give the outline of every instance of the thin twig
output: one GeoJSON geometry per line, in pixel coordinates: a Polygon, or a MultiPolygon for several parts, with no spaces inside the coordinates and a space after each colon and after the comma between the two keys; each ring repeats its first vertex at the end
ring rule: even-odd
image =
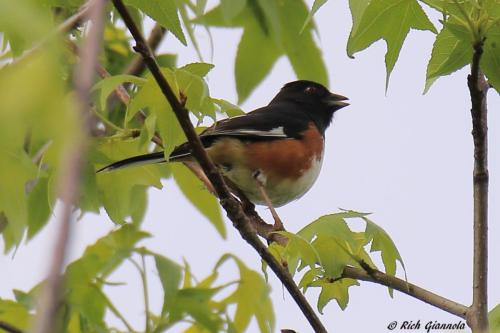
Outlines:
{"type": "Polygon", "coordinates": [[[369,273],[362,269],[346,266],[341,277],[356,279],[380,284],[399,291],[452,314],[465,319],[468,310],[467,306],[461,304],[448,299],[431,292],[397,277],[389,275],[372,268],[369,273]]]}
{"type": "Polygon", "coordinates": [[[483,50],[484,40],[474,43],[474,53],[471,68],[471,73],[468,77],[468,83],[472,105],[471,111],[473,128],[472,131],[474,146],[473,194],[474,210],[473,218],[474,242],[473,273],[473,302],[471,306],[470,312],[467,317],[468,324],[474,333],[488,332],[487,301],[488,251],[488,187],[489,177],[487,163],[487,107],[486,100],[488,85],[483,74],[481,73],[479,65],[483,50]]]}
{"type": "Polygon", "coordinates": [[[135,267],[138,271],[140,275],[143,291],[143,298],[144,302],[146,319],[145,320],[145,331],[146,333],[150,332],[150,325],[149,312],[150,314],[149,305],[149,296],[147,279],[146,270],[145,257],[143,253],[140,253],[141,257],[141,261],[142,267],[136,261],[131,258],[129,260],[135,267]]]}
{"type": "Polygon", "coordinates": [[[41,333],[48,333],[53,332],[57,321],[57,311],[59,306],[62,286],[62,271],[66,257],[73,216],[73,206],[77,198],[80,178],[87,151],[87,143],[86,138],[90,130],[89,126],[91,117],[89,107],[90,97],[90,90],[94,75],[94,70],[101,41],[104,24],[104,18],[105,0],[94,0],[88,10],[88,14],[93,23],[88,35],[81,57],[81,62],[78,67],[75,76],[75,88],[80,110],[79,114],[83,128],[83,134],[76,134],[74,141],[63,162],[62,173],[59,183],[59,196],[63,203],[59,224],[60,224],[47,280],[38,309],[37,325],[34,332],[41,333]]]}
{"type": "Polygon", "coordinates": [[[9,333],[24,333],[23,330],[20,329],[6,322],[2,321],[0,321],[0,330],[3,330],[9,333]]]}
{"type": "Polygon", "coordinates": [[[277,261],[260,240],[251,226],[250,220],[244,213],[240,203],[237,199],[233,197],[218,170],[212,162],[205,151],[198,136],[195,131],[190,121],[188,112],[179,101],[163,75],[154,57],[142,35],[135,24],[128,11],[121,0],[113,0],[115,7],[121,16],[136,42],[135,50],[142,55],[147,66],[153,75],[163,93],[170,104],[190,144],[193,154],[217,192],[221,204],[226,211],[229,218],[245,240],[258,252],[261,257],[275,273],[290,293],[313,328],[317,332],[327,332],[325,328],[311,306],[303,295],[286,269],[277,261]]]}

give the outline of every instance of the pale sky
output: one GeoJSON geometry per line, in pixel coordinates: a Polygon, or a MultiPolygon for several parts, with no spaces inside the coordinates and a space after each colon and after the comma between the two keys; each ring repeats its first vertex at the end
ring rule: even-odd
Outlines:
{"type": "MultiPolygon", "coordinates": [[[[345,51],[351,20],[346,1],[329,1],[316,15],[321,45],[329,74],[331,90],[349,97],[352,105],[339,111],[326,134],[326,153],[321,174],[317,182],[303,198],[277,209],[288,230],[294,232],[321,216],[342,208],[374,213],[371,218],[388,232],[398,247],[406,266],[409,281],[467,306],[472,300],[472,145],[469,95],[466,83],[467,68],[437,81],[426,96],[422,96],[426,68],[434,38],[431,32],[413,31],[409,34],[391,78],[389,89],[385,92],[384,42],[378,42],[352,59],[348,58],[345,51]]],[[[197,277],[206,277],[222,254],[231,251],[256,270],[260,271],[260,258],[240,237],[228,221],[228,240],[222,240],[211,225],[183,197],[172,181],[167,181],[163,190],[150,190],[148,209],[143,226],[154,236],[141,244],[180,263],[185,257],[197,277]]],[[[385,287],[362,281],[360,286],[351,288],[349,306],[342,312],[334,301],[327,305],[321,319],[330,332],[388,332],[387,325],[393,321],[438,321],[444,323],[459,322],[458,318],[396,291],[392,300],[385,287]]],[[[0,257],[0,298],[12,298],[12,289],[28,290],[45,276],[57,223],[53,220],[33,241],[20,247],[12,261],[12,254],[0,257]]],[[[500,303],[500,267],[499,263],[500,243],[500,191],[499,187],[500,153],[500,98],[492,89],[489,94],[490,245],[489,309],[500,303]]],[[[237,42],[241,34],[240,30],[213,29],[214,57],[210,62],[207,34],[200,28],[197,32],[206,61],[216,64],[207,81],[213,96],[237,103],[233,71],[237,42]]],[[[112,276],[111,281],[128,281],[128,287],[114,287],[107,290],[116,304],[135,328],[142,328],[144,321],[142,297],[139,278],[132,265],[126,264],[112,276]]],[[[301,333],[313,331],[290,296],[285,292],[277,278],[269,272],[272,295],[277,321],[276,329],[289,328],[301,333]]],[[[263,83],[242,106],[246,112],[267,104],[284,83],[296,79],[287,60],[282,57],[263,83]]],[[[103,211],[99,216],[89,214],[75,225],[70,258],[77,258],[85,247],[114,227],[103,211]]],[[[179,53],[179,65],[198,61],[192,47],[184,48],[171,35],[161,45],[161,51],[179,53]]],[[[154,264],[150,261],[149,269],[152,309],[161,308],[162,291],[154,272],[154,264]]],[[[234,266],[227,265],[222,282],[235,280],[234,266]]],[[[306,295],[315,308],[318,293],[311,288],[306,295]]],[[[260,208],[262,215],[270,221],[268,209],[260,208]]],[[[257,332],[254,324],[247,332],[257,332]]],[[[399,268],[398,276],[405,277],[399,268]]]]}

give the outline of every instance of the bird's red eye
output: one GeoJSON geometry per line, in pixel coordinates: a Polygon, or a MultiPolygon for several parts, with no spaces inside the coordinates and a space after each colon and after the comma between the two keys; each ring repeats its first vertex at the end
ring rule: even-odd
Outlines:
{"type": "Polygon", "coordinates": [[[308,86],[305,90],[306,93],[311,94],[316,94],[318,93],[318,89],[316,87],[310,86],[309,88],[308,86]]]}

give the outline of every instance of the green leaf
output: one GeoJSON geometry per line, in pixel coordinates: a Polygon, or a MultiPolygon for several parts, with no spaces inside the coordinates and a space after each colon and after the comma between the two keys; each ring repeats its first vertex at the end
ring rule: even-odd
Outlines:
{"type": "Polygon", "coordinates": [[[470,43],[458,39],[449,29],[446,25],[437,36],[433,47],[432,54],[427,67],[425,92],[427,92],[432,84],[438,77],[450,74],[471,62],[472,58],[472,48],[470,43]]]}
{"type": "Polygon", "coordinates": [[[71,310],[79,314],[80,318],[88,325],[90,331],[106,331],[106,324],[104,318],[108,301],[101,291],[91,283],[86,283],[77,287],[73,287],[67,297],[68,304],[71,304],[71,310]]]}
{"type": "Polygon", "coordinates": [[[421,7],[416,0],[372,0],[365,9],[359,23],[351,33],[348,41],[347,50],[348,55],[352,57],[354,53],[358,52],[366,48],[379,39],[385,39],[387,46],[387,52],[385,58],[387,76],[386,79],[386,89],[388,84],[391,73],[397,60],[404,41],[410,29],[428,30],[433,32],[437,32],[421,7]]]}
{"type": "Polygon", "coordinates": [[[238,267],[240,274],[240,282],[237,289],[222,302],[232,304],[236,304],[236,311],[234,319],[234,325],[238,332],[245,331],[249,324],[253,316],[256,319],[260,332],[273,332],[275,322],[273,308],[269,294],[270,290],[267,284],[260,274],[246,267],[242,261],[231,255],[225,255],[219,261],[216,268],[230,258],[234,260],[238,267]]]}
{"type": "Polygon", "coordinates": [[[301,27],[308,14],[307,8],[303,2],[299,0],[289,0],[279,4],[279,12],[283,46],[286,54],[298,78],[303,79],[311,80],[328,86],[328,76],[326,67],[323,61],[321,51],[316,44],[312,36],[313,29],[309,27],[301,33],[301,27]]]}
{"type": "Polygon", "coordinates": [[[307,26],[312,20],[312,19],[315,14],[328,0],[315,0],[309,13],[301,29],[301,34],[307,26]]]}
{"type": "Polygon", "coordinates": [[[164,293],[162,311],[162,316],[164,316],[168,310],[174,303],[181,284],[182,276],[182,270],[181,266],[180,266],[169,259],[160,255],[156,254],[154,256],[157,269],[164,293]]]}
{"type": "Polygon", "coordinates": [[[498,23],[488,31],[484,44],[484,50],[480,65],[481,68],[488,79],[489,82],[493,87],[496,91],[500,93],[500,22],[496,22],[498,23]]]}
{"type": "Polygon", "coordinates": [[[88,288],[90,283],[98,276],[103,280],[118,267],[124,260],[130,256],[134,248],[139,241],[150,236],[147,232],[140,231],[135,225],[127,224],[109,233],[95,242],[94,244],[87,247],[82,257],[69,265],[68,266],[65,273],[66,280],[65,281],[67,288],[71,290],[76,290],[80,288],[88,288]]]}
{"type": "Polygon", "coordinates": [[[257,20],[251,19],[251,15],[246,22],[244,31],[238,46],[235,63],[235,73],[236,87],[238,95],[238,103],[241,103],[248,98],[250,94],[263,79],[268,75],[274,64],[283,53],[279,46],[275,45],[273,39],[260,28],[257,20]],[[260,50],[258,56],[255,55],[256,50],[260,50]],[[262,47],[263,44],[267,47],[262,47]]]}
{"type": "Polygon", "coordinates": [[[37,178],[36,184],[33,189],[30,193],[28,199],[28,234],[27,232],[28,239],[30,239],[39,232],[48,221],[51,213],[51,207],[54,203],[49,203],[48,192],[48,177],[37,178]]]}
{"type": "Polygon", "coordinates": [[[247,1],[248,0],[221,0],[220,3],[222,10],[223,15],[225,20],[230,21],[243,11],[246,5],[247,1]]]}
{"type": "Polygon", "coordinates": [[[175,302],[172,303],[172,307],[170,310],[170,321],[177,321],[181,319],[185,313],[189,314],[195,321],[202,325],[211,332],[217,333],[221,331],[222,321],[220,318],[212,309],[210,305],[213,296],[221,290],[221,288],[185,288],[180,290],[179,290],[176,296],[175,302]]]}
{"type": "Polygon", "coordinates": [[[191,63],[179,68],[178,70],[184,70],[189,72],[197,76],[201,77],[205,77],[215,66],[213,64],[207,63],[203,63],[199,62],[197,63],[191,63]]]}
{"type": "Polygon", "coordinates": [[[488,319],[490,327],[491,333],[499,333],[500,331],[500,304],[497,304],[488,314],[488,319]]]}
{"type": "Polygon", "coordinates": [[[349,265],[358,266],[357,261],[353,257],[353,253],[348,248],[346,242],[335,237],[320,235],[312,242],[312,245],[318,254],[321,261],[322,268],[323,268],[327,277],[335,279],[341,276],[345,266],[349,265]]]}
{"type": "Polygon", "coordinates": [[[305,293],[310,286],[321,277],[321,276],[323,272],[321,268],[320,267],[316,267],[311,269],[304,274],[301,280],[298,285],[299,288],[302,288],[303,292],[305,293]]]}
{"type": "Polygon", "coordinates": [[[22,304],[9,300],[4,300],[0,299],[0,321],[10,324],[19,329],[23,331],[28,330],[30,324],[33,320],[33,316],[29,314],[28,310],[22,304]]]}
{"type": "Polygon", "coordinates": [[[401,265],[406,272],[404,264],[399,252],[396,247],[394,243],[388,234],[379,226],[365,217],[363,218],[366,222],[365,234],[367,238],[372,240],[372,242],[370,251],[373,252],[380,251],[385,268],[385,272],[390,275],[395,276],[396,272],[396,261],[399,261],[401,265]]]}
{"type": "Polygon", "coordinates": [[[0,31],[2,31],[2,39],[9,43],[10,49],[15,57],[20,56],[26,50],[32,47],[38,41],[42,40],[50,31],[52,25],[51,22],[52,15],[50,9],[42,5],[36,1],[18,1],[14,2],[7,0],[0,0],[0,11],[2,15],[0,22],[0,31]],[[24,21],[24,25],[19,23],[24,21]]]}
{"type": "MultiPolygon", "coordinates": [[[[5,146],[9,144],[8,142],[0,143],[0,151],[3,151],[2,163],[0,163],[0,196],[0,210],[5,216],[7,224],[2,233],[4,240],[5,251],[7,251],[13,246],[19,243],[22,239],[25,230],[29,222],[28,203],[27,201],[28,197],[25,188],[28,181],[35,178],[37,170],[19,144],[17,151],[11,150],[5,146]]],[[[35,220],[34,216],[31,221],[35,220]]],[[[36,201],[36,198],[31,202],[36,201]]]]}
{"type": "Polygon", "coordinates": [[[171,54],[165,53],[167,54],[162,54],[156,55],[156,59],[160,67],[165,68],[173,69],[176,65],[177,59],[177,55],[175,54],[171,54]]]}
{"type": "Polygon", "coordinates": [[[315,285],[321,287],[321,291],[318,300],[317,306],[320,313],[323,314],[323,309],[331,300],[335,299],[342,310],[344,310],[347,306],[349,299],[348,289],[352,286],[358,286],[359,284],[357,280],[348,278],[344,278],[333,282],[330,282],[323,280],[316,282],[315,285]]]}
{"type": "MultiPolygon", "coordinates": [[[[132,191],[141,191],[145,192],[149,186],[153,186],[159,189],[163,188],[160,179],[162,178],[159,169],[163,166],[155,164],[121,169],[111,172],[100,173],[96,175],[97,186],[103,206],[111,219],[118,224],[122,224],[126,222],[128,217],[133,215],[139,205],[144,203],[134,201],[132,191]]],[[[101,143],[97,148],[97,152],[91,156],[91,160],[97,169],[113,162],[129,157],[147,153],[146,149],[141,149],[139,139],[131,140],[112,140],[101,143]]]]}
{"type": "Polygon", "coordinates": [[[100,90],[100,108],[104,111],[106,108],[106,101],[109,96],[117,87],[125,82],[129,82],[134,84],[138,86],[142,86],[148,80],[132,75],[123,74],[119,75],[107,77],[103,79],[96,83],[92,89],[93,91],[100,90]]]}
{"type": "Polygon", "coordinates": [[[370,0],[349,0],[349,7],[351,12],[352,20],[352,24],[353,24],[351,29],[350,36],[355,34],[360,23],[362,18],[363,14],[370,2],[370,0]]]}
{"type": "Polygon", "coordinates": [[[227,101],[222,99],[211,98],[211,101],[219,107],[219,112],[225,114],[229,117],[233,117],[245,114],[245,112],[240,108],[238,106],[227,101]]]}
{"type": "MultiPolygon", "coordinates": [[[[144,85],[132,99],[128,106],[126,121],[129,122],[139,110],[148,108],[156,115],[157,119],[156,123],[158,127],[158,131],[164,145],[164,151],[167,159],[175,146],[185,141],[185,137],[181,128],[170,105],[161,91],[158,86],[152,75],[147,75],[147,81],[144,85]]],[[[162,73],[165,77],[178,97],[179,97],[179,88],[176,77],[173,71],[163,67],[162,73]]],[[[187,96],[189,100],[192,96],[187,96]]]]}
{"type": "Polygon", "coordinates": [[[23,291],[15,289],[13,289],[13,292],[16,300],[19,304],[23,305],[23,307],[29,311],[35,310],[37,304],[36,303],[36,297],[35,297],[29,293],[27,293],[23,291]]]}
{"type": "Polygon", "coordinates": [[[207,115],[214,119],[215,117],[215,107],[209,97],[209,90],[208,86],[202,78],[201,76],[190,71],[190,70],[199,71],[199,74],[205,75],[207,67],[203,66],[197,66],[193,65],[192,67],[188,67],[187,70],[183,69],[179,69],[175,71],[175,76],[181,93],[187,98],[186,103],[186,108],[196,115],[199,120],[203,120],[203,116],[207,115]],[[206,104],[211,104],[211,106],[206,104]]]}
{"type": "Polygon", "coordinates": [[[141,148],[145,148],[150,144],[152,139],[155,134],[157,116],[154,113],[146,117],[140,136],[140,146],[141,148]]]}
{"type": "Polygon", "coordinates": [[[298,235],[288,232],[278,232],[289,239],[284,252],[285,253],[289,271],[292,277],[297,269],[300,271],[303,267],[307,266],[314,267],[317,263],[321,265],[321,261],[319,256],[314,247],[305,239],[298,235]],[[299,262],[301,262],[300,268],[299,266],[299,262]]]}
{"type": "Polygon", "coordinates": [[[188,200],[206,217],[207,217],[222,237],[226,238],[226,228],[221,214],[221,210],[217,200],[204,186],[201,181],[196,178],[186,167],[176,164],[172,164],[171,168],[175,181],[188,200]]]}
{"type": "Polygon", "coordinates": [[[187,43],[183,32],[181,26],[177,11],[176,1],[150,0],[124,0],[125,4],[135,7],[142,11],[165,28],[173,33],[181,43],[187,46],[187,43]]]}
{"type": "Polygon", "coordinates": [[[309,79],[327,85],[328,79],[326,68],[319,49],[313,39],[311,24],[301,31],[302,26],[308,15],[308,10],[302,0],[269,1],[264,0],[247,1],[247,7],[231,20],[225,19],[220,5],[196,21],[212,26],[231,27],[243,27],[244,31],[238,47],[235,63],[235,77],[239,103],[243,102],[264,78],[268,75],[274,64],[280,56],[286,55],[299,79],[309,79]]]}

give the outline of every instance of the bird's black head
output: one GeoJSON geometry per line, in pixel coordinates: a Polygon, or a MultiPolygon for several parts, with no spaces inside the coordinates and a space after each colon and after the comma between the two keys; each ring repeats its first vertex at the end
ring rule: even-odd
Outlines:
{"type": "Polygon", "coordinates": [[[344,107],[349,105],[349,103],[345,102],[348,98],[337,94],[331,93],[327,88],[320,84],[312,81],[303,80],[286,83],[280,91],[271,102],[272,103],[290,102],[296,104],[308,114],[316,124],[323,133],[331,123],[334,112],[344,107]]]}

